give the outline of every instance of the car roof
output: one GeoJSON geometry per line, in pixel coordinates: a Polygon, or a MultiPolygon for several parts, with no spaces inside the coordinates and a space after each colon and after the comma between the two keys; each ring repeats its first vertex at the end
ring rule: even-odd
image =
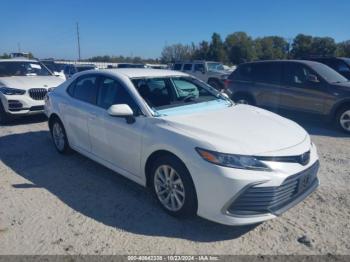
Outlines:
{"type": "Polygon", "coordinates": [[[21,58],[12,58],[8,59],[0,59],[0,62],[31,62],[36,63],[34,62],[39,62],[39,61],[31,59],[21,58]]]}
{"type": "Polygon", "coordinates": [[[242,65],[250,64],[267,63],[281,62],[288,63],[301,63],[310,66],[312,66],[316,64],[320,64],[319,62],[306,60],[263,60],[261,61],[255,61],[239,64],[242,65]]]}
{"type": "Polygon", "coordinates": [[[177,71],[160,69],[156,69],[138,68],[119,68],[115,69],[105,69],[101,72],[106,72],[117,75],[122,75],[126,76],[130,78],[134,78],[153,77],[160,77],[181,76],[188,76],[187,74],[177,71]]]}

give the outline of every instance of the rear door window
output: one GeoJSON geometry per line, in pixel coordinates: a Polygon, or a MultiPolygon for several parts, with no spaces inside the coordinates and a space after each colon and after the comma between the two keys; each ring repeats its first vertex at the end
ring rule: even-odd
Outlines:
{"type": "Polygon", "coordinates": [[[253,65],[251,64],[245,64],[247,65],[242,65],[238,67],[238,69],[233,72],[230,77],[230,79],[234,80],[243,81],[253,81],[253,65]]]}
{"type": "Polygon", "coordinates": [[[174,66],[174,70],[181,71],[182,65],[183,64],[175,64],[174,66]]]}
{"type": "Polygon", "coordinates": [[[262,83],[276,84],[280,84],[281,80],[281,78],[282,68],[281,63],[258,63],[253,66],[253,77],[254,81],[262,83]]]}
{"type": "Polygon", "coordinates": [[[192,71],[192,64],[185,64],[183,70],[186,71],[192,71]]]}
{"type": "Polygon", "coordinates": [[[97,85],[97,81],[98,77],[96,76],[91,76],[87,75],[79,78],[67,89],[68,93],[75,98],[82,101],[92,104],[96,104],[97,85]]]}
{"type": "Polygon", "coordinates": [[[204,64],[195,64],[194,67],[194,71],[197,72],[204,72],[205,69],[204,64]]]}

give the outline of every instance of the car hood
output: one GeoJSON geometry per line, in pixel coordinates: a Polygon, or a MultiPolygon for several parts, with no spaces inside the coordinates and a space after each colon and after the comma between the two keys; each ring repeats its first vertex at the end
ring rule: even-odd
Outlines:
{"type": "Polygon", "coordinates": [[[224,70],[210,70],[208,71],[215,74],[226,75],[230,75],[231,72],[224,70]]]}
{"type": "Polygon", "coordinates": [[[246,155],[268,155],[302,144],[301,151],[303,154],[310,143],[308,134],[304,129],[292,121],[265,110],[256,107],[245,105],[236,105],[224,109],[202,112],[193,114],[169,116],[161,117],[171,126],[201,141],[204,141],[212,147],[206,148],[221,152],[246,155]]]}
{"type": "Polygon", "coordinates": [[[11,77],[1,77],[0,80],[0,85],[3,86],[20,89],[27,90],[33,88],[52,88],[56,87],[65,81],[62,78],[54,76],[13,76],[11,77]]]}

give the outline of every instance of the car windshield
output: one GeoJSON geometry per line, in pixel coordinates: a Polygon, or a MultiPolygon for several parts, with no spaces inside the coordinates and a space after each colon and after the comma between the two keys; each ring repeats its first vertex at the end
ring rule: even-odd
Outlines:
{"type": "Polygon", "coordinates": [[[215,62],[209,62],[211,63],[207,63],[208,69],[210,71],[212,71],[225,70],[223,64],[215,62]]]}
{"type": "Polygon", "coordinates": [[[323,64],[319,63],[316,63],[311,67],[327,81],[331,83],[338,83],[347,82],[348,80],[340,74],[331,68],[323,64]]]}
{"type": "Polygon", "coordinates": [[[152,109],[162,115],[167,109],[177,110],[175,108],[191,105],[206,103],[204,106],[211,102],[217,105],[218,103],[222,106],[229,106],[233,104],[227,99],[214,89],[206,84],[194,78],[188,77],[159,77],[155,78],[140,78],[132,79],[133,84],[146,102],[152,109]]]}
{"type": "Polygon", "coordinates": [[[52,75],[47,69],[47,68],[40,63],[36,62],[28,61],[9,61],[7,62],[0,62],[0,77],[17,76],[48,76],[52,75]]]}
{"type": "Polygon", "coordinates": [[[41,61],[41,63],[45,65],[51,72],[58,72],[62,71],[62,66],[59,64],[54,63],[56,62],[46,61],[41,61]]]}

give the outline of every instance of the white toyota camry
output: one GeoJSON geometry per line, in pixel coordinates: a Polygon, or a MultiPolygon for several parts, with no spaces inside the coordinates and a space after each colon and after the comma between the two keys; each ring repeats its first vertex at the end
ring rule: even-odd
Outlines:
{"type": "Polygon", "coordinates": [[[116,69],[99,71],[86,71],[78,74],[58,87],[47,95],[45,102],[45,111],[49,119],[49,126],[55,146],[59,152],[65,153],[72,149],[90,158],[140,184],[151,188],[163,209],[175,216],[187,216],[197,214],[201,217],[227,225],[241,225],[261,222],[275,217],[301,201],[314,191],[320,183],[317,177],[319,163],[316,148],[306,131],[294,122],[270,112],[247,105],[237,105],[206,84],[186,74],[174,71],[147,69],[116,69]]]}

